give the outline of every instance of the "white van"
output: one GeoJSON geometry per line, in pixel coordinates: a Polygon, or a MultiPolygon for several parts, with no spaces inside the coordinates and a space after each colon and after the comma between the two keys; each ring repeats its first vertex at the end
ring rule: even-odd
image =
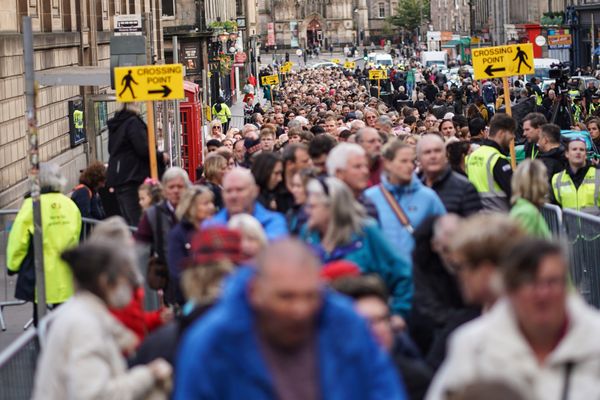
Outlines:
{"type": "Polygon", "coordinates": [[[376,54],[375,57],[374,63],[376,66],[380,66],[387,67],[387,68],[392,67],[393,63],[393,60],[390,54],[376,54]]]}

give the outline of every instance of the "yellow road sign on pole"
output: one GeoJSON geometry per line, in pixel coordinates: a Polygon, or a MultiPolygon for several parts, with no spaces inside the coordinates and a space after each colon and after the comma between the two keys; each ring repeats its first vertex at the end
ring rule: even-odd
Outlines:
{"type": "Polygon", "coordinates": [[[356,68],[356,64],[355,62],[347,61],[344,64],[344,68],[349,69],[354,69],[356,68]]]}
{"type": "Polygon", "coordinates": [[[294,63],[290,61],[288,61],[284,63],[285,66],[289,66],[290,68],[293,67],[294,63]]]}
{"type": "Polygon", "coordinates": [[[169,64],[167,65],[155,65],[120,67],[114,68],[115,76],[115,86],[117,101],[124,102],[151,101],[184,99],[183,76],[183,66],[180,64],[169,64]]]}
{"type": "Polygon", "coordinates": [[[335,58],[330,61],[336,64],[340,64],[340,59],[336,58],[335,58]]]}
{"type": "Polygon", "coordinates": [[[475,79],[486,79],[506,77],[520,75],[526,75],[534,73],[534,62],[533,45],[530,43],[521,43],[523,44],[510,45],[482,48],[476,48],[472,49],[472,56],[475,79]]]}
{"type": "Polygon", "coordinates": [[[369,71],[369,79],[372,80],[381,80],[386,79],[388,78],[386,70],[374,70],[374,69],[369,71]]]}
{"type": "Polygon", "coordinates": [[[265,76],[261,77],[261,84],[264,85],[275,85],[279,84],[279,76],[277,75],[268,75],[270,76],[265,76]]]}
{"type": "Polygon", "coordinates": [[[287,64],[285,64],[280,67],[280,72],[283,73],[289,73],[291,70],[291,66],[287,64]]]}

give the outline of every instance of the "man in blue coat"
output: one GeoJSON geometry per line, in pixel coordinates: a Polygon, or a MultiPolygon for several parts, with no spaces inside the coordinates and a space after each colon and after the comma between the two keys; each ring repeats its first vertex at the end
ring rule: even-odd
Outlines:
{"type": "Polygon", "coordinates": [[[284,240],[272,245],[259,257],[255,273],[238,276],[237,282],[230,284],[222,300],[207,316],[190,327],[183,340],[179,352],[174,399],[179,400],[197,399],[232,400],[244,399],[261,400],[273,399],[384,400],[406,399],[405,391],[389,358],[375,341],[365,321],[354,312],[349,301],[325,290],[319,276],[320,264],[305,246],[298,241],[284,240]]]}
{"type": "Polygon", "coordinates": [[[258,189],[253,175],[248,169],[240,168],[236,168],[226,174],[223,181],[223,198],[225,207],[218,213],[210,219],[203,223],[203,227],[216,226],[221,225],[226,226],[228,221],[233,215],[244,213],[254,216],[262,225],[269,240],[273,240],[288,236],[287,224],[284,216],[279,213],[267,210],[256,200],[258,195],[258,189]]]}

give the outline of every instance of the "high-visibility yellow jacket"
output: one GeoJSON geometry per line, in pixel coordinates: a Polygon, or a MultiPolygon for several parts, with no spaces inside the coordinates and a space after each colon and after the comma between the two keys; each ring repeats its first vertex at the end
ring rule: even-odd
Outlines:
{"type": "Polygon", "coordinates": [[[573,209],[578,211],[587,212],[596,215],[600,215],[600,203],[599,199],[600,185],[600,175],[595,167],[590,167],[587,172],[581,184],[578,189],[565,169],[552,177],[552,188],[555,198],[562,208],[573,209]]]}
{"type": "Polygon", "coordinates": [[[501,211],[508,211],[508,201],[507,196],[504,192],[494,180],[493,171],[494,167],[499,159],[502,158],[508,159],[499,150],[491,146],[483,145],[466,158],[466,170],[469,180],[475,187],[479,193],[483,205],[485,209],[501,211]]]}
{"type": "MultiPolygon", "coordinates": [[[[41,195],[41,205],[43,245],[43,254],[45,277],[46,301],[50,304],[62,303],[71,297],[74,291],[71,271],[68,265],[60,259],[60,255],[66,249],[78,245],[82,221],[80,211],[74,202],[68,197],[60,193],[46,193],[41,195]]],[[[10,271],[18,272],[28,253],[33,237],[34,229],[32,199],[26,198],[16,217],[9,234],[7,249],[7,267],[10,271]]]]}

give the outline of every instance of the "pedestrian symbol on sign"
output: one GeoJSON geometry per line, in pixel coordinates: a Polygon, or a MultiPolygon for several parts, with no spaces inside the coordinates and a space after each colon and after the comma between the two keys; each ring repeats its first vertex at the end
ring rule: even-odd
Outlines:
{"type": "Polygon", "coordinates": [[[119,97],[123,95],[127,89],[129,89],[134,100],[136,97],[132,88],[131,83],[138,85],[138,84],[134,79],[132,75],[132,70],[129,70],[127,74],[122,78],[121,84],[125,83],[123,89],[119,95],[119,97]]]}
{"type": "Polygon", "coordinates": [[[514,61],[518,59],[518,63],[517,72],[520,73],[521,65],[522,63],[530,69],[532,68],[527,62],[526,60],[528,57],[526,52],[520,49],[522,48],[518,47],[517,48],[516,47],[517,51],[515,58],[512,60],[514,61]]]}

